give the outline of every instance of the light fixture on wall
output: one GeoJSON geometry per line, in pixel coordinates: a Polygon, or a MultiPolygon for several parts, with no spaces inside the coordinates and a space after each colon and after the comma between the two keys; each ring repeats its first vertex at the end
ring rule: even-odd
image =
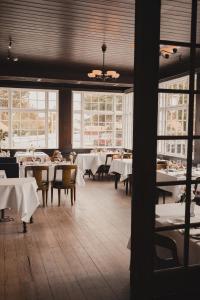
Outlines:
{"type": "Polygon", "coordinates": [[[107,49],[107,48],[106,44],[103,44],[101,48],[102,48],[103,57],[103,61],[102,70],[92,70],[89,74],[88,72],[88,77],[92,79],[100,79],[104,81],[110,79],[115,79],[119,78],[120,74],[113,70],[111,70],[105,71],[105,53],[107,49]]]}
{"type": "Polygon", "coordinates": [[[178,51],[178,47],[172,46],[161,46],[160,49],[160,56],[161,56],[166,59],[167,59],[171,58],[169,57],[177,53],[178,51]]]}
{"type": "Polygon", "coordinates": [[[11,53],[11,50],[13,42],[11,38],[10,37],[8,47],[8,51],[7,58],[6,56],[7,61],[16,62],[18,61],[18,58],[17,57],[13,57],[11,53]]]}

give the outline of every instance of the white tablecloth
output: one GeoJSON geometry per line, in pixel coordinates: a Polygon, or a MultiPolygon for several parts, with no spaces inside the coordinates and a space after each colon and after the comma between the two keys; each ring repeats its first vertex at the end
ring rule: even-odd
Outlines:
{"type": "MultiPolygon", "coordinates": [[[[181,171],[177,170],[178,171],[172,171],[158,170],[157,173],[157,182],[159,182],[164,181],[162,182],[175,181],[184,180],[186,179],[185,174],[186,170],[181,171]]],[[[181,185],[177,186],[161,186],[160,188],[164,190],[172,193],[172,198],[173,196],[174,201],[176,201],[180,200],[180,196],[184,191],[185,186],[181,185]]],[[[200,171],[194,170],[192,171],[193,179],[200,177],[200,171]]]]}
{"type": "MultiPolygon", "coordinates": [[[[185,177],[183,172],[175,172],[167,173],[166,171],[162,170],[158,170],[157,173],[157,182],[165,182],[172,181],[185,180],[185,177]]],[[[184,191],[184,186],[161,186],[160,188],[163,190],[167,191],[172,193],[172,198],[173,196],[174,201],[176,201],[180,200],[180,193],[181,195],[184,191]]]]}
{"type": "MultiPolygon", "coordinates": [[[[67,164],[69,163],[64,163],[56,164],[53,163],[49,164],[32,164],[30,165],[44,166],[48,166],[49,168],[49,181],[52,181],[54,177],[54,170],[56,165],[60,165],[67,164]]],[[[78,168],[77,170],[76,183],[80,186],[84,186],[85,184],[85,182],[83,176],[84,175],[82,171],[78,168]]],[[[20,165],[19,170],[19,174],[21,178],[25,177],[25,166],[28,166],[28,164],[24,165],[20,165]]],[[[56,180],[61,180],[62,178],[62,171],[60,170],[57,171],[57,176],[56,180]]],[[[45,181],[46,177],[46,172],[43,172],[43,178],[45,181]]],[[[32,176],[32,174],[28,174],[28,176],[32,176]]]]}
{"type": "Polygon", "coordinates": [[[31,217],[40,203],[38,198],[37,191],[37,187],[36,180],[33,178],[8,178],[4,179],[0,179],[0,196],[1,194],[0,203],[0,209],[11,208],[16,209],[19,213],[23,222],[29,222],[31,217]]]}
{"type": "Polygon", "coordinates": [[[7,178],[5,171],[6,170],[0,170],[0,179],[5,178],[7,178]]]}
{"type": "Polygon", "coordinates": [[[91,170],[93,174],[95,174],[100,166],[104,164],[105,164],[106,159],[106,155],[109,153],[103,152],[100,152],[96,153],[86,153],[78,154],[76,158],[75,163],[84,174],[86,170],[91,170]]]}
{"type": "Polygon", "coordinates": [[[112,159],[111,165],[109,171],[109,173],[116,172],[120,174],[121,175],[120,179],[121,181],[125,180],[128,176],[128,175],[132,174],[132,159],[114,159],[113,161],[112,159]]]}
{"type": "MultiPolygon", "coordinates": [[[[169,204],[156,205],[156,226],[161,226],[177,224],[184,223],[185,203],[173,203],[169,204]]],[[[184,238],[184,234],[179,230],[174,230],[172,231],[168,231],[160,233],[169,237],[176,241],[178,256],[181,264],[183,261],[184,238]]],[[[196,240],[190,237],[190,241],[189,252],[190,250],[189,263],[192,264],[200,264],[200,240],[196,240]]],[[[196,216],[191,217],[191,223],[200,222],[200,206],[195,205],[194,211],[196,216]]],[[[166,257],[165,251],[161,248],[159,248],[159,256],[166,257]]],[[[191,229],[192,234],[200,233],[200,229],[191,229]]]]}
{"type": "Polygon", "coordinates": [[[30,157],[39,158],[40,158],[42,162],[46,159],[50,157],[46,154],[47,153],[41,152],[36,151],[32,153],[30,152],[25,152],[17,151],[15,154],[15,156],[18,162],[22,161],[22,160],[30,157]]]}
{"type": "MultiPolygon", "coordinates": [[[[171,226],[169,225],[184,223],[185,203],[172,203],[166,204],[156,205],[156,227],[167,226],[171,226]]],[[[181,230],[174,230],[170,231],[165,231],[158,233],[167,236],[173,239],[176,243],[179,262],[183,264],[184,248],[184,235],[181,230]]],[[[190,236],[189,251],[190,254],[189,259],[189,264],[200,264],[200,240],[196,240],[190,236]]],[[[194,210],[195,216],[191,218],[191,223],[200,222],[200,206],[195,205],[194,210]]],[[[157,246],[157,250],[159,257],[164,258],[168,258],[168,251],[163,248],[157,246]]],[[[190,234],[200,234],[200,229],[190,229],[190,234]]],[[[131,247],[131,239],[129,239],[127,247],[129,250],[131,247]]]]}

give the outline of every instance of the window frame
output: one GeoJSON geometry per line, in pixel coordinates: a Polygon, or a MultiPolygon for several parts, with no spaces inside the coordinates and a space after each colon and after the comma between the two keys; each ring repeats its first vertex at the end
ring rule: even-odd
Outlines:
{"type": "MultiPolygon", "coordinates": [[[[123,105],[124,93],[109,92],[105,91],[106,92],[86,91],[81,91],[73,90],[72,93],[72,109],[73,113],[72,130],[72,147],[76,149],[86,149],[95,147],[102,148],[123,148],[123,105]],[[102,115],[106,116],[107,115],[112,115],[113,119],[111,123],[113,127],[114,125],[114,131],[113,129],[109,130],[102,130],[102,132],[107,132],[111,132],[110,133],[112,137],[112,144],[111,146],[107,145],[99,145],[95,146],[91,145],[85,145],[84,134],[84,129],[86,126],[84,123],[84,115],[85,111],[92,115],[92,112],[96,112],[98,116],[98,125],[96,126],[100,126],[99,123],[99,116],[102,115]],[[112,98],[112,102],[115,98],[115,97],[120,95],[122,98],[122,110],[120,114],[116,109],[116,105],[113,101],[113,108],[111,111],[104,109],[106,110],[100,110],[100,103],[98,98],[98,109],[96,110],[88,110],[84,109],[85,99],[85,94],[91,94],[91,97],[95,95],[100,95],[102,94],[115,96],[113,100],[112,98]],[[80,138],[79,147],[76,143],[74,139],[74,120],[76,113],[80,115],[81,119],[79,133],[80,131],[80,138]],[[122,145],[117,147],[116,142],[116,135],[118,130],[116,128],[116,116],[121,114],[122,118],[122,129],[118,131],[122,134],[122,145]],[[80,96],[80,100],[81,104],[80,105],[81,109],[77,110],[74,110],[74,94],[79,94],[80,96]]],[[[99,129],[98,134],[98,138],[101,131],[99,129]]],[[[91,126],[93,125],[89,125],[87,126],[91,126]]]]}
{"type": "MultiPolygon", "coordinates": [[[[57,148],[58,146],[58,140],[59,126],[58,128],[59,122],[59,92],[58,90],[50,89],[43,89],[25,88],[21,88],[5,87],[1,86],[0,89],[3,89],[8,90],[8,107],[6,108],[1,108],[0,106],[0,113],[3,112],[7,112],[8,114],[8,147],[2,145],[2,148],[17,149],[25,149],[29,146],[25,147],[13,147],[13,134],[14,130],[13,125],[13,119],[12,114],[16,112],[24,113],[25,112],[29,112],[44,113],[44,121],[45,125],[44,129],[45,133],[44,140],[44,147],[36,146],[36,148],[45,148],[50,149],[53,147],[49,147],[49,137],[48,139],[49,132],[48,128],[49,114],[51,112],[55,112],[56,114],[56,133],[55,131],[56,137],[56,142],[54,147],[52,148],[57,148]],[[35,92],[44,92],[45,96],[44,101],[45,101],[45,105],[43,109],[31,108],[14,108],[12,105],[12,92],[15,91],[19,91],[20,93],[20,100],[22,91],[35,92]],[[50,109],[49,106],[49,98],[48,93],[52,91],[56,93],[56,108],[54,109],[50,109]]],[[[31,145],[31,141],[30,143],[29,147],[31,145]]],[[[38,102],[38,97],[37,100],[38,102]]],[[[38,134],[38,129],[37,132],[38,134]]]]}

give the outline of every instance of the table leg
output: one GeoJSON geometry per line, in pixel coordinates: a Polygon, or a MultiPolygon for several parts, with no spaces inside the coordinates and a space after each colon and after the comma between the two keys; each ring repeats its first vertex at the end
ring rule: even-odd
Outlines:
{"type": "Polygon", "coordinates": [[[23,222],[23,233],[26,233],[27,231],[27,227],[26,222],[23,222]]]}
{"type": "Polygon", "coordinates": [[[120,174],[116,174],[114,175],[115,181],[115,189],[117,189],[119,178],[120,180],[120,174]]]}
{"type": "Polygon", "coordinates": [[[2,209],[1,212],[1,220],[4,219],[5,214],[4,213],[4,209],[2,209]]]}

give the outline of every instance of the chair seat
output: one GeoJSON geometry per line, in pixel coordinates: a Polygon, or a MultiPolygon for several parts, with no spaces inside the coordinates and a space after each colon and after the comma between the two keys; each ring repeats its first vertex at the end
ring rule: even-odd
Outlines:
{"type": "Polygon", "coordinates": [[[49,186],[49,182],[47,181],[43,181],[39,184],[38,185],[38,189],[44,189],[42,188],[47,189],[49,186]]]}
{"type": "Polygon", "coordinates": [[[62,181],[53,181],[52,184],[53,187],[56,188],[61,188],[65,189],[74,187],[74,182],[73,181],[69,182],[67,186],[64,185],[62,181]]]}

